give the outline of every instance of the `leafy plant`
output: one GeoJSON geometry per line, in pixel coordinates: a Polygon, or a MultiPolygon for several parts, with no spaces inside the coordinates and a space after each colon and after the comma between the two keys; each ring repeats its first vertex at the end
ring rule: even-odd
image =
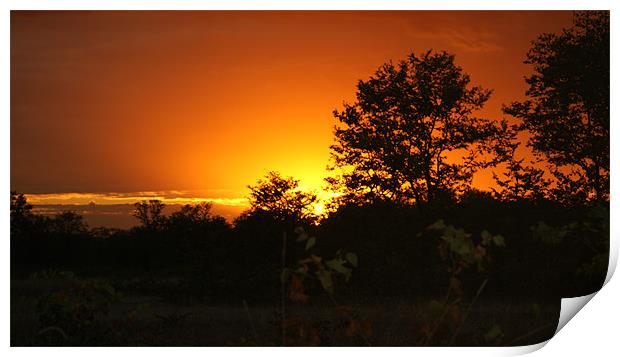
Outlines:
{"type": "Polygon", "coordinates": [[[434,299],[428,305],[426,314],[427,322],[423,324],[421,330],[422,336],[418,342],[424,345],[441,342],[452,345],[459,334],[473,306],[486,286],[488,279],[484,280],[471,301],[467,302],[463,301],[465,295],[461,275],[471,267],[476,267],[478,273],[484,273],[491,258],[491,249],[505,246],[505,238],[500,235],[494,235],[484,230],[477,237],[463,229],[448,225],[442,220],[438,220],[427,228],[428,231],[438,233],[438,251],[449,277],[445,296],[442,300],[434,299]],[[446,340],[440,342],[437,337],[440,331],[446,340]]]}
{"type": "Polygon", "coordinates": [[[45,342],[51,344],[67,344],[72,345],[89,344],[103,337],[101,332],[106,329],[105,324],[100,323],[102,319],[106,317],[112,304],[120,299],[120,295],[108,284],[100,282],[82,282],[69,288],[51,293],[39,299],[37,306],[37,313],[41,329],[38,335],[49,335],[51,331],[55,337],[45,342]],[[63,338],[58,340],[58,336],[63,338]]]}
{"type": "MultiPolygon", "coordinates": [[[[349,281],[354,270],[358,265],[358,258],[355,253],[338,251],[332,259],[325,259],[313,253],[317,239],[305,232],[303,228],[299,227],[294,231],[297,235],[297,242],[304,245],[307,254],[290,267],[285,267],[281,274],[281,283],[288,288],[287,296],[290,301],[296,303],[308,303],[310,299],[308,292],[308,284],[316,281],[328,295],[330,300],[337,306],[339,306],[334,297],[335,288],[340,280],[349,281]]],[[[289,344],[302,345],[318,345],[321,341],[318,327],[300,315],[286,316],[284,310],[282,316],[283,346],[287,340],[289,344]]],[[[350,317],[347,326],[347,336],[351,337],[365,333],[370,329],[365,325],[360,325],[358,321],[350,317]]]]}
{"type": "Polygon", "coordinates": [[[609,206],[605,205],[591,207],[580,221],[576,221],[562,226],[551,226],[542,221],[530,228],[535,239],[552,246],[558,246],[561,244],[570,243],[574,246],[580,246],[590,251],[592,258],[588,261],[582,263],[577,269],[576,274],[583,277],[590,278],[603,278],[607,270],[609,255],[609,241],[610,223],[609,206]]]}
{"type": "Polygon", "coordinates": [[[297,241],[305,245],[305,251],[309,254],[299,260],[292,266],[283,270],[282,277],[283,281],[293,280],[295,286],[303,287],[303,281],[313,280],[317,280],[325,291],[331,295],[334,293],[334,288],[336,281],[339,277],[343,278],[347,283],[350,279],[353,271],[358,265],[358,258],[356,253],[337,251],[333,258],[328,260],[311,253],[316,244],[316,237],[310,236],[301,228],[297,228],[296,232],[298,235],[297,241]]]}

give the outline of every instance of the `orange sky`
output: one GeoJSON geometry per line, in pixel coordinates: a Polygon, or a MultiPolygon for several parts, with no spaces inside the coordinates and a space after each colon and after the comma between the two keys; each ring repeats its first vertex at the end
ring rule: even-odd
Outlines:
{"type": "MultiPolygon", "coordinates": [[[[571,12],[423,12],[214,12],[11,12],[11,188],[29,194],[56,194],[37,197],[45,203],[108,203],[106,197],[135,197],[140,192],[153,192],[162,197],[199,197],[234,202],[247,194],[246,185],[254,183],[270,169],[301,179],[304,188],[319,189],[323,184],[335,120],[330,113],[345,100],[353,100],[357,80],[367,78],[384,61],[402,59],[409,51],[445,50],[456,54],[456,61],[472,78],[472,82],[495,90],[482,115],[501,119],[501,104],[522,98],[526,88],[523,78],[530,70],[522,62],[532,40],[542,32],[556,32],[571,24],[571,12]],[[93,193],[97,195],[56,195],[60,193],[93,193]]],[[[489,187],[488,174],[475,179],[479,188],[489,187]]]]}

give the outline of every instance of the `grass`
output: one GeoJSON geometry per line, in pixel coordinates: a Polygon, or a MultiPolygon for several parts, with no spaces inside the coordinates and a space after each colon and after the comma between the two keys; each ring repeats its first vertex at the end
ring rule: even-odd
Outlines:
{"type": "MultiPolygon", "coordinates": [[[[250,296],[246,308],[243,301],[230,301],[225,304],[210,304],[202,302],[178,303],[160,296],[126,292],[121,291],[122,298],[111,306],[109,313],[100,322],[109,329],[92,331],[102,335],[97,337],[97,344],[105,345],[182,346],[278,346],[280,342],[279,319],[277,301],[272,306],[252,304],[250,296]]],[[[355,313],[356,321],[367,322],[370,329],[369,334],[363,338],[347,335],[351,318],[344,318],[336,312],[333,304],[326,299],[303,305],[291,306],[287,313],[303,322],[307,329],[314,329],[319,337],[318,344],[324,346],[414,346],[419,342],[420,330],[424,324],[429,298],[373,298],[361,299],[347,306],[355,313]]],[[[483,295],[474,306],[453,345],[464,346],[487,345],[522,345],[538,343],[553,336],[559,316],[560,302],[506,299],[486,299],[483,295]],[[500,329],[492,332],[495,325],[500,329]]],[[[36,308],[38,299],[49,292],[65,289],[73,283],[67,280],[39,279],[11,280],[11,346],[23,346],[47,344],[40,336],[42,328],[39,322],[36,308]]],[[[450,338],[449,332],[444,340],[439,339],[430,344],[445,344],[450,338]]],[[[76,344],[70,340],[61,339],[61,344],[76,344]]],[[[301,333],[303,328],[296,328],[292,333],[301,333]]]]}

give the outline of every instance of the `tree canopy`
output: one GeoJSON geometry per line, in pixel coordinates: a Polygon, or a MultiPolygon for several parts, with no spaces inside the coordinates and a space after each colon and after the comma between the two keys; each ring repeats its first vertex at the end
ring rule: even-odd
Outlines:
{"type": "Polygon", "coordinates": [[[249,213],[260,211],[267,212],[280,222],[293,223],[310,220],[314,220],[314,206],[317,202],[317,197],[315,194],[302,191],[299,187],[299,181],[291,177],[282,177],[279,173],[272,171],[267,174],[264,179],[260,179],[255,186],[248,186],[251,192],[249,196],[250,206],[249,213]]]}
{"type": "Polygon", "coordinates": [[[533,66],[534,73],[525,79],[529,87],[526,93],[528,100],[515,102],[504,108],[504,112],[522,120],[521,128],[532,134],[527,145],[538,155],[544,158],[550,165],[550,171],[556,182],[556,187],[551,191],[557,200],[565,200],[569,197],[576,202],[607,199],[609,194],[609,127],[610,123],[609,104],[610,92],[609,11],[604,11],[575,12],[573,27],[566,29],[561,34],[543,34],[534,41],[525,62],[533,66]]]}
{"type": "Polygon", "coordinates": [[[135,203],[134,206],[135,208],[132,214],[135,218],[139,220],[143,227],[149,229],[158,229],[162,227],[165,223],[166,219],[163,214],[163,210],[165,206],[165,204],[159,200],[149,200],[135,203]]]}
{"type": "Polygon", "coordinates": [[[526,160],[526,158],[517,156],[517,151],[521,145],[521,143],[518,138],[521,132],[520,126],[515,124],[509,125],[505,120],[500,124],[501,134],[496,136],[493,146],[496,163],[501,163],[505,165],[504,169],[501,173],[493,172],[493,177],[497,187],[492,187],[491,190],[496,197],[506,201],[514,201],[522,199],[531,199],[538,200],[546,198],[548,195],[550,180],[545,177],[545,170],[539,167],[540,160],[532,159],[526,160]]]}
{"type": "Polygon", "coordinates": [[[490,151],[487,141],[497,133],[498,129],[494,122],[476,116],[476,111],[482,108],[491,95],[491,91],[471,84],[471,78],[455,63],[453,54],[429,51],[420,55],[412,54],[396,64],[389,62],[384,64],[367,80],[360,80],[357,85],[356,100],[352,103],[345,103],[342,111],[335,110],[334,115],[338,122],[335,131],[335,143],[331,147],[333,168],[341,169],[340,173],[327,179],[334,189],[345,194],[339,198],[345,201],[367,202],[377,199],[389,199],[397,202],[414,203],[420,206],[431,203],[442,194],[455,195],[468,188],[475,171],[492,163],[484,153],[490,151]]]}

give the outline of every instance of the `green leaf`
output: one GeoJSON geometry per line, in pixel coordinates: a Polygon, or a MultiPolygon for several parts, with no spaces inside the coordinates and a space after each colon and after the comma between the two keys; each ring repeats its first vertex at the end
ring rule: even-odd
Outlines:
{"type": "Polygon", "coordinates": [[[296,241],[299,242],[301,242],[306,240],[310,237],[309,236],[307,233],[303,232],[298,236],[298,237],[296,241]]]}
{"type": "Polygon", "coordinates": [[[493,240],[496,246],[503,247],[505,246],[505,241],[504,237],[500,235],[497,235],[493,237],[493,240]]]}
{"type": "Polygon", "coordinates": [[[313,254],[310,258],[311,258],[314,263],[317,264],[321,263],[322,259],[322,258],[313,254]]]}
{"type": "Polygon", "coordinates": [[[496,339],[502,336],[503,334],[501,329],[497,324],[493,325],[489,331],[485,333],[484,337],[487,341],[491,341],[496,339]]]}
{"type": "Polygon", "coordinates": [[[284,283],[288,280],[290,276],[290,272],[289,269],[285,268],[281,273],[280,278],[281,282],[284,283]]]}
{"type": "Polygon", "coordinates": [[[343,261],[339,259],[333,259],[331,260],[325,262],[325,263],[328,267],[337,272],[346,275],[350,275],[352,271],[351,269],[344,266],[344,261],[343,261]]]}
{"type": "Polygon", "coordinates": [[[556,245],[560,243],[566,234],[566,232],[561,229],[549,226],[545,222],[539,221],[536,226],[531,227],[533,234],[534,239],[540,240],[544,243],[552,245],[556,245]]]}
{"type": "Polygon", "coordinates": [[[468,240],[464,239],[464,235],[459,235],[461,236],[448,241],[449,245],[449,249],[453,252],[463,257],[468,256],[473,254],[474,247],[472,242],[468,240]]]}
{"type": "Polygon", "coordinates": [[[347,253],[345,257],[348,262],[354,267],[357,267],[358,265],[358,258],[356,254],[354,253],[347,253]]]}
{"type": "Polygon", "coordinates": [[[305,248],[305,250],[308,250],[313,247],[316,243],[316,238],[314,237],[310,237],[307,241],[305,248]]]}
{"type": "Polygon", "coordinates": [[[441,314],[445,307],[445,304],[437,300],[431,300],[428,305],[428,309],[429,313],[433,316],[437,316],[441,314]]]}
{"type": "Polygon", "coordinates": [[[307,274],[309,270],[307,265],[304,264],[302,265],[296,269],[295,270],[296,273],[301,275],[305,275],[307,274]]]}
{"type": "Polygon", "coordinates": [[[541,309],[539,304],[535,303],[531,305],[531,310],[535,317],[537,318],[541,316],[541,309]]]}
{"type": "Polygon", "coordinates": [[[454,231],[455,237],[455,238],[461,240],[465,240],[465,237],[466,239],[468,235],[466,233],[464,229],[460,228],[461,229],[457,229],[454,231]]]}
{"type": "Polygon", "coordinates": [[[482,243],[484,245],[488,245],[493,239],[491,233],[486,230],[481,231],[482,243]]]}
{"type": "Polygon", "coordinates": [[[427,229],[438,230],[442,230],[446,228],[446,226],[442,218],[429,226],[428,227],[427,229]]]}
{"type": "Polygon", "coordinates": [[[328,293],[332,294],[333,292],[333,284],[331,276],[331,273],[325,270],[318,270],[316,274],[322,286],[328,293]]]}

